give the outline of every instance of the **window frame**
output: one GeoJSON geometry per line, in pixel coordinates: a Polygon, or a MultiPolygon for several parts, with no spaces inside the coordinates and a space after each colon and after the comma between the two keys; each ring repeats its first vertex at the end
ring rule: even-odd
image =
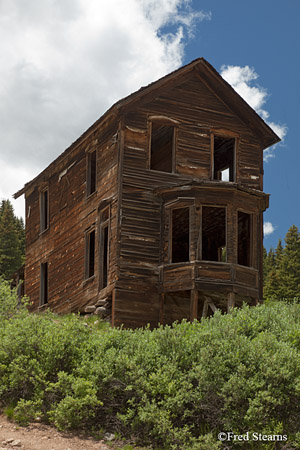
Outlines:
{"type": "Polygon", "coordinates": [[[164,252],[163,259],[166,257],[165,261],[169,264],[178,264],[189,263],[194,257],[192,246],[193,235],[192,230],[194,226],[194,222],[195,210],[194,212],[195,205],[195,201],[194,197],[177,197],[167,202],[164,206],[164,212],[165,222],[167,225],[167,233],[165,230],[164,237],[165,241],[167,244],[167,253],[164,252]],[[179,263],[172,262],[172,241],[173,243],[172,234],[172,224],[173,210],[178,209],[182,209],[184,208],[189,208],[189,260],[184,262],[177,262],[179,263]]]}
{"type": "Polygon", "coordinates": [[[242,267],[248,267],[253,268],[254,266],[254,257],[253,253],[254,249],[253,247],[254,227],[254,215],[253,213],[239,207],[236,211],[236,231],[237,237],[236,241],[237,245],[236,250],[236,263],[242,267]],[[244,265],[239,263],[239,213],[247,214],[249,216],[250,220],[250,224],[249,228],[250,232],[249,253],[249,265],[244,265]]]}
{"type": "Polygon", "coordinates": [[[111,213],[111,209],[110,204],[102,207],[99,211],[99,241],[98,245],[99,249],[99,266],[98,270],[99,274],[99,290],[105,289],[109,284],[109,275],[110,253],[110,231],[111,213]],[[107,237],[105,238],[105,229],[107,229],[107,237]],[[106,248],[106,259],[105,256],[105,246],[106,248]],[[107,240],[105,245],[105,239],[107,240]]]}
{"type": "Polygon", "coordinates": [[[228,228],[228,216],[227,205],[207,204],[201,204],[200,209],[201,207],[200,215],[201,213],[199,235],[200,235],[198,252],[200,261],[205,261],[209,262],[227,264],[228,262],[228,234],[227,236],[228,228]],[[205,259],[203,257],[203,207],[216,208],[221,208],[225,210],[225,246],[218,247],[218,261],[205,259]],[[221,254],[220,249],[225,247],[226,251],[226,261],[221,261],[221,254]]]}
{"type": "Polygon", "coordinates": [[[92,225],[92,226],[85,231],[85,249],[84,270],[84,276],[85,280],[87,280],[91,279],[95,276],[96,268],[96,231],[95,224],[92,225]],[[91,237],[92,233],[94,235],[93,262],[93,271],[91,274],[91,237]]]}
{"type": "Polygon", "coordinates": [[[214,181],[232,182],[236,183],[237,181],[238,154],[239,142],[239,134],[230,131],[224,130],[211,130],[210,135],[211,157],[210,166],[211,180],[214,181]],[[215,179],[214,174],[215,146],[214,148],[215,142],[215,137],[223,138],[229,140],[234,138],[233,161],[233,179],[234,180],[230,181],[230,175],[229,177],[229,181],[220,180],[219,175],[220,172],[228,168],[231,169],[229,164],[222,169],[218,171],[218,177],[215,179]]]}
{"type": "Polygon", "coordinates": [[[177,162],[176,161],[177,140],[178,132],[178,125],[179,125],[178,121],[162,116],[151,116],[148,120],[148,169],[154,172],[167,173],[176,173],[177,162]],[[172,138],[171,171],[165,171],[151,168],[152,144],[152,135],[153,123],[157,125],[165,126],[173,128],[172,138]]]}
{"type": "Polygon", "coordinates": [[[191,222],[192,218],[191,213],[191,205],[178,205],[176,206],[171,208],[170,211],[170,220],[169,241],[169,262],[170,264],[174,264],[189,263],[191,260],[191,222]],[[188,240],[189,238],[188,247],[188,260],[184,261],[173,261],[173,213],[175,210],[179,210],[181,209],[188,209],[188,221],[189,219],[188,228],[188,240]]]}
{"type": "Polygon", "coordinates": [[[40,263],[40,305],[41,307],[47,305],[49,302],[49,266],[48,261],[43,261],[45,262],[40,263]]]}

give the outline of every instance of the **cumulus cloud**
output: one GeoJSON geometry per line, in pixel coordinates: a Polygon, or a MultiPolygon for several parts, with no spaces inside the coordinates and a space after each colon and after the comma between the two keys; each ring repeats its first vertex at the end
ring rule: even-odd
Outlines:
{"type": "MultiPolygon", "coordinates": [[[[254,82],[258,79],[258,75],[253,68],[246,66],[242,67],[238,66],[224,65],[221,68],[221,75],[244,99],[265,121],[282,140],[283,140],[287,132],[287,126],[270,121],[269,118],[270,114],[264,107],[267,100],[268,94],[267,90],[254,82]]],[[[274,156],[274,151],[275,145],[273,147],[266,149],[264,153],[264,159],[266,162],[269,158],[274,156]]]]}
{"type": "Polygon", "coordinates": [[[273,233],[275,230],[275,229],[272,223],[270,222],[264,222],[263,229],[264,236],[266,237],[273,233]]]}
{"type": "MultiPolygon", "coordinates": [[[[19,181],[17,189],[32,178],[58,155],[117,100],[173,70],[182,64],[185,42],[192,34],[195,26],[200,20],[210,19],[210,13],[192,10],[190,0],[111,0],[103,3],[98,0],[29,0],[22,2],[15,0],[0,1],[0,37],[1,43],[0,66],[0,167],[19,181]]],[[[7,196],[7,185],[0,179],[0,197],[7,196]]],[[[16,187],[9,183],[12,194],[16,187]]]]}

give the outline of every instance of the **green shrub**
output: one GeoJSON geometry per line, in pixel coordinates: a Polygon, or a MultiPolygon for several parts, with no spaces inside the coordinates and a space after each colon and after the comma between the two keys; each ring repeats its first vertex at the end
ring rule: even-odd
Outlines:
{"type": "Polygon", "coordinates": [[[11,317],[20,311],[20,309],[24,309],[20,303],[18,299],[17,292],[17,288],[11,289],[10,287],[10,283],[3,279],[0,275],[0,324],[3,320],[11,317]]]}
{"type": "Polygon", "coordinates": [[[50,410],[48,415],[53,423],[61,430],[72,428],[85,427],[94,418],[97,408],[103,404],[97,397],[97,390],[93,383],[85,379],[76,377],[59,371],[57,383],[52,383],[46,391],[51,392],[61,400],[53,404],[54,408],[50,410]]]}
{"type": "MultiPolygon", "coordinates": [[[[77,316],[58,317],[50,313],[39,315],[20,313],[1,319],[3,325],[0,329],[0,401],[3,407],[14,404],[13,416],[22,424],[39,416],[61,428],[84,428],[91,431],[101,428],[118,433],[143,445],[149,445],[156,449],[218,450],[224,445],[217,440],[218,431],[231,431],[240,434],[253,431],[265,434],[288,434],[289,445],[299,449],[300,392],[300,304],[274,303],[253,308],[246,306],[227,315],[216,313],[212,318],[192,323],[184,322],[151,330],[147,328],[138,330],[102,329],[86,324],[77,316]]],[[[270,443],[260,444],[261,449],[270,449],[270,443]]],[[[231,443],[232,448],[241,448],[238,443],[231,443]]]]}
{"type": "Polygon", "coordinates": [[[35,421],[41,414],[42,399],[37,399],[36,401],[32,400],[28,400],[20,399],[15,408],[13,417],[20,425],[27,426],[30,422],[35,421]]]}

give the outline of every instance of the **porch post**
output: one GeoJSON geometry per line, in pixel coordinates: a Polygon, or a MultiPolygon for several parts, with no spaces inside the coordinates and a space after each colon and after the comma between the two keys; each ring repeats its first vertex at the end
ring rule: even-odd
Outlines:
{"type": "Polygon", "coordinates": [[[235,305],[235,293],[231,292],[229,294],[228,292],[227,299],[227,313],[230,313],[231,311],[231,309],[233,309],[235,305]]]}
{"type": "Polygon", "coordinates": [[[198,291],[194,289],[190,291],[190,320],[192,323],[194,319],[197,319],[198,313],[198,291]]]}

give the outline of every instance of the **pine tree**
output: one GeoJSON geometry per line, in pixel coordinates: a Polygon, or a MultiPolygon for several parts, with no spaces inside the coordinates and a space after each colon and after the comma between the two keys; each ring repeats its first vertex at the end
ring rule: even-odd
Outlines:
{"type": "Polygon", "coordinates": [[[20,268],[24,261],[24,245],[25,241],[23,220],[16,217],[14,214],[13,206],[9,200],[2,200],[0,208],[0,275],[7,279],[10,279],[14,272],[20,268]]]}
{"type": "Polygon", "coordinates": [[[286,244],[282,252],[278,267],[279,276],[281,280],[281,285],[279,290],[279,294],[281,298],[285,298],[292,299],[296,297],[300,298],[300,234],[297,227],[294,224],[288,231],[285,238],[285,242],[286,244]]]}
{"type": "Polygon", "coordinates": [[[264,267],[265,275],[267,276],[270,271],[275,267],[276,263],[276,255],[274,249],[271,247],[269,251],[269,253],[265,252],[264,257],[264,267]]]}
{"type": "Polygon", "coordinates": [[[284,249],[283,248],[281,239],[279,239],[277,247],[275,253],[275,264],[278,269],[280,266],[281,261],[284,249]]]}
{"type": "Polygon", "coordinates": [[[280,286],[280,279],[279,274],[277,268],[277,248],[276,251],[271,247],[268,254],[266,251],[264,262],[264,298],[278,298],[278,293],[280,286]]]}

